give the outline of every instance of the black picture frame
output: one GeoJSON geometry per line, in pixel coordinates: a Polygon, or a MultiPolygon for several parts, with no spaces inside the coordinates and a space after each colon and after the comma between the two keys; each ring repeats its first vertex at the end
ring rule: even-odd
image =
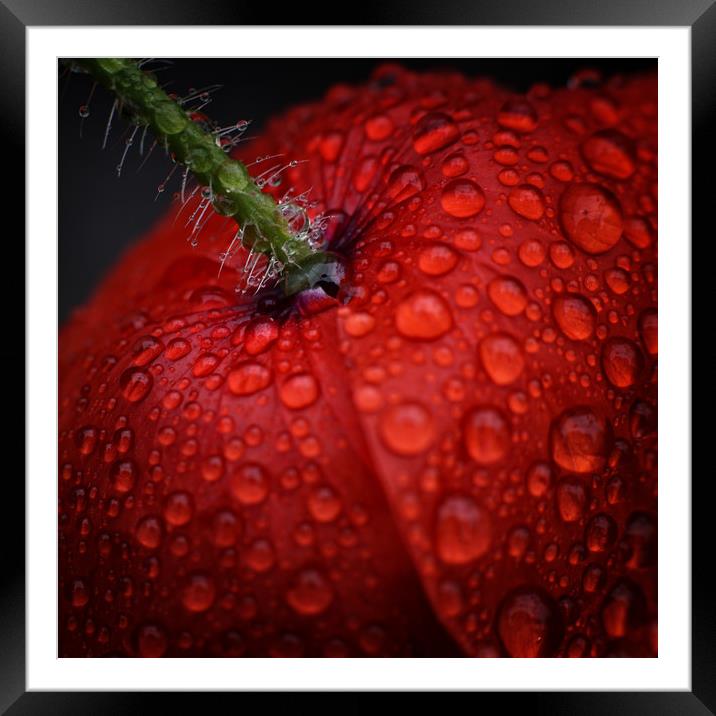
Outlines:
{"type": "MultiPolygon", "coordinates": [[[[692,221],[694,234],[712,214],[713,141],[716,94],[716,0],[569,0],[477,2],[430,2],[415,0],[409,5],[385,2],[374,8],[361,2],[360,24],[385,25],[526,25],[687,26],[691,28],[692,72],[692,146],[697,149],[692,158],[692,221]]],[[[262,25],[276,19],[277,12],[260,4],[171,0],[109,2],[76,0],[0,0],[0,63],[3,73],[1,138],[5,163],[16,168],[13,183],[17,191],[24,190],[25,104],[25,30],[27,26],[140,25],[262,25]]],[[[500,707],[522,709],[531,714],[716,714],[716,613],[708,586],[713,560],[714,531],[708,519],[712,510],[709,490],[712,479],[708,472],[692,482],[692,691],[525,693],[474,694],[481,700],[499,698],[500,707]]],[[[0,597],[0,712],[11,714],[108,714],[170,709],[169,694],[37,692],[25,692],[25,555],[18,536],[22,529],[24,493],[18,469],[10,470],[6,464],[4,488],[3,546],[0,597]],[[21,525],[8,518],[13,513],[21,525]]],[[[24,271],[9,271],[2,284],[16,309],[4,331],[16,338],[0,349],[2,376],[17,376],[23,364],[24,315],[17,308],[24,294],[24,271]]],[[[306,4],[297,4],[280,11],[281,24],[356,24],[355,19],[324,6],[317,21],[308,17],[306,4]]],[[[332,710],[363,711],[369,693],[338,700],[338,694],[323,702],[332,710]]],[[[694,327],[712,310],[713,298],[692,294],[694,327]]],[[[693,421],[693,444],[706,444],[714,421],[707,417],[705,421],[693,421]]],[[[13,418],[18,425],[16,406],[23,405],[19,380],[14,377],[5,395],[6,405],[15,406],[13,418]]],[[[304,711],[303,700],[274,694],[261,708],[276,708],[279,697],[293,713],[304,711]]],[[[176,694],[186,707],[212,708],[205,700],[220,694],[176,694]]],[[[24,243],[17,238],[8,242],[5,252],[17,251],[24,267],[24,243]]],[[[13,231],[19,237],[24,230],[22,213],[14,212],[20,221],[13,231]]]]}

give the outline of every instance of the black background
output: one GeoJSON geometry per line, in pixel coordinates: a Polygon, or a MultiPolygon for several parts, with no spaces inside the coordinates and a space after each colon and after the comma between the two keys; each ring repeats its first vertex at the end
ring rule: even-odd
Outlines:
{"type": "MultiPolygon", "coordinates": [[[[87,77],[75,74],[59,78],[59,321],[65,321],[72,309],[82,304],[127,246],[141,237],[164,212],[179,184],[177,171],[172,185],[155,200],[157,189],[171,167],[163,152],[155,151],[140,172],[137,140],[123,167],[122,176],[118,179],[115,171],[123,152],[127,123],[115,117],[106,150],[100,148],[113,99],[107,91],[98,87],[90,104],[90,116],[83,122],[81,138],[79,108],[86,102],[93,82],[87,77]]],[[[320,99],[329,87],[339,82],[364,83],[383,59],[173,59],[172,64],[157,74],[168,91],[184,94],[190,88],[218,84],[224,85],[204,111],[223,126],[241,119],[253,120],[247,136],[259,132],[267,119],[297,103],[320,99]]],[[[416,70],[455,68],[470,76],[489,76],[520,93],[539,80],[560,87],[579,68],[598,68],[605,77],[617,73],[636,72],[655,67],[656,61],[651,59],[404,59],[397,62],[416,70]]]]}

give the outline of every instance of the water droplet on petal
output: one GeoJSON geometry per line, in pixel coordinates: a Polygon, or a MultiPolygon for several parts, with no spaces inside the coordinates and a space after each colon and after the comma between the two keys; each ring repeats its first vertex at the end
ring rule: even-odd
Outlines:
{"type": "Polygon", "coordinates": [[[544,214],[544,202],[542,194],[539,190],[528,185],[521,185],[512,189],[508,196],[508,204],[518,215],[529,220],[538,221],[544,214]]]}
{"type": "Polygon", "coordinates": [[[629,549],[629,558],[626,564],[629,569],[640,569],[653,566],[657,563],[658,540],[657,526],[655,518],[650,514],[643,512],[634,512],[629,516],[624,534],[624,539],[629,549]]]}
{"type": "Polygon", "coordinates": [[[498,611],[496,627],[499,638],[510,657],[523,658],[548,657],[553,655],[561,639],[563,629],[559,613],[552,598],[541,590],[529,587],[522,587],[511,592],[506,598],[498,611]]]}
{"type": "Polygon", "coordinates": [[[458,259],[457,253],[448,245],[439,243],[433,243],[421,250],[418,259],[418,265],[421,271],[427,275],[432,276],[439,276],[449,273],[456,266],[458,259]]]}
{"type": "Polygon", "coordinates": [[[270,541],[263,539],[258,539],[253,541],[243,553],[243,557],[247,565],[256,572],[262,573],[268,571],[274,566],[276,559],[274,548],[270,541]]]}
{"type": "Polygon", "coordinates": [[[603,130],[595,133],[584,142],[581,147],[582,155],[593,171],[612,178],[623,180],[631,177],[636,168],[634,154],[633,142],[618,130],[603,130]]]}
{"type": "Polygon", "coordinates": [[[538,498],[544,496],[550,488],[553,478],[551,466],[546,462],[536,462],[531,465],[526,474],[526,480],[528,492],[534,497],[538,498]]]}
{"type": "Polygon", "coordinates": [[[459,128],[452,118],[445,114],[436,112],[427,114],[417,123],[413,139],[413,147],[418,154],[423,155],[431,153],[444,148],[454,143],[460,136],[459,128]]]}
{"type": "Polygon", "coordinates": [[[330,163],[335,162],[339,155],[343,145],[344,137],[342,132],[338,131],[328,132],[320,141],[318,147],[322,157],[325,161],[330,163]]]}
{"type": "Polygon", "coordinates": [[[181,491],[176,491],[167,496],[165,501],[163,514],[166,521],[173,526],[181,526],[190,522],[192,518],[194,510],[193,499],[189,493],[181,491]]]}
{"type": "Polygon", "coordinates": [[[561,479],[557,485],[555,493],[556,507],[562,521],[570,523],[579,521],[583,516],[586,508],[588,496],[585,485],[581,479],[576,476],[561,479]]]}
{"type": "Polygon", "coordinates": [[[606,551],[613,545],[616,540],[618,528],[613,518],[603,512],[592,517],[589,521],[585,529],[585,543],[589,551],[593,553],[601,553],[606,551]]]}
{"type": "Polygon", "coordinates": [[[483,208],[485,204],[485,196],[483,191],[476,183],[469,179],[457,179],[448,183],[443,189],[441,195],[441,205],[444,211],[455,218],[468,218],[477,215],[483,208]]]}
{"type": "Polygon", "coordinates": [[[497,308],[504,314],[508,316],[516,316],[523,312],[527,304],[527,296],[526,291],[522,283],[518,280],[512,277],[506,276],[499,276],[490,281],[487,292],[490,299],[497,308]]]}
{"type": "Polygon", "coordinates": [[[608,636],[614,639],[624,637],[629,631],[639,627],[643,624],[646,612],[646,600],[640,587],[629,579],[623,578],[616,583],[603,602],[601,613],[602,623],[608,636]]]}
{"type": "Polygon", "coordinates": [[[643,367],[643,356],[638,346],[632,341],[623,337],[613,337],[604,342],[601,357],[603,370],[610,383],[618,388],[627,388],[633,385],[638,379],[643,367]]]}
{"type": "Polygon", "coordinates": [[[280,399],[287,408],[295,410],[305,408],[315,403],[319,395],[320,390],[317,382],[313,376],[307,373],[300,373],[291,376],[280,385],[279,392],[280,399]]]}
{"type": "Polygon", "coordinates": [[[328,485],[319,485],[313,489],[308,499],[308,507],[311,514],[316,521],[323,523],[329,523],[334,521],[342,511],[342,504],[340,498],[333,489],[328,485]]]}
{"type": "Polygon", "coordinates": [[[135,533],[138,542],[144,547],[148,549],[156,549],[161,543],[163,535],[163,527],[161,519],[158,517],[150,515],[142,519],[137,525],[135,533]]]}
{"type": "Polygon", "coordinates": [[[81,454],[86,456],[91,454],[95,449],[98,437],[98,432],[93,426],[86,426],[77,431],[75,438],[75,442],[81,454]]]}
{"type": "Polygon", "coordinates": [[[153,379],[151,375],[143,370],[130,368],[124,371],[120,379],[120,384],[123,396],[130,402],[138,402],[144,399],[149,393],[153,384],[153,379]]]}
{"type": "Polygon", "coordinates": [[[646,249],[652,244],[652,231],[647,221],[640,217],[633,216],[624,219],[624,236],[634,247],[641,249],[646,249]]]}
{"type": "Polygon", "coordinates": [[[129,460],[119,460],[113,464],[110,475],[111,481],[114,488],[117,492],[124,493],[130,492],[134,486],[138,472],[138,469],[134,462],[129,460]]]}
{"type": "Polygon", "coordinates": [[[492,538],[492,528],[490,515],[471,498],[466,496],[451,496],[444,500],[438,510],[436,528],[436,546],[438,555],[444,563],[454,565],[463,565],[477,560],[489,550],[492,538]]]}
{"type": "Polygon", "coordinates": [[[592,303],[586,298],[577,294],[560,294],[553,300],[552,310],[555,320],[561,331],[570,339],[580,341],[591,337],[594,332],[596,320],[596,312],[592,303]]]}
{"type": "Polygon", "coordinates": [[[538,239],[527,239],[519,246],[518,255],[522,263],[526,266],[533,268],[540,265],[544,260],[546,253],[544,245],[538,239]]]}
{"type": "Polygon", "coordinates": [[[193,573],[189,577],[182,591],[182,604],[188,611],[197,613],[207,611],[212,605],[215,598],[215,587],[213,582],[209,576],[202,573],[193,573]]]}
{"type": "Polygon", "coordinates": [[[244,334],[244,349],[248,355],[258,355],[266,350],[278,339],[279,333],[279,329],[275,320],[271,318],[262,318],[254,321],[248,326],[244,334]]]}
{"type": "Polygon", "coordinates": [[[371,314],[364,312],[352,312],[346,316],[343,323],[346,333],[354,337],[362,337],[370,333],[373,329],[375,325],[375,319],[371,314]]]}
{"type": "Polygon", "coordinates": [[[397,203],[402,202],[413,197],[424,190],[425,186],[425,181],[420,171],[409,165],[404,165],[395,169],[390,176],[385,191],[387,197],[397,203]]]}
{"type": "Polygon", "coordinates": [[[569,185],[560,197],[559,212],[562,225],[569,239],[577,246],[587,253],[595,255],[607,252],[618,242],[622,234],[623,227],[622,210],[616,197],[609,191],[594,184],[585,183],[569,185]]]}
{"type": "Polygon", "coordinates": [[[647,309],[639,316],[639,330],[642,341],[648,354],[654,356],[658,354],[658,317],[656,309],[647,309]]]}
{"type": "Polygon", "coordinates": [[[227,384],[229,389],[234,395],[243,396],[251,395],[267,387],[272,382],[272,375],[270,370],[264,366],[253,362],[248,362],[239,365],[227,375],[227,384]]]}
{"type": "Polygon", "coordinates": [[[525,133],[531,132],[536,128],[538,123],[537,114],[533,106],[525,100],[519,99],[514,99],[506,102],[499,111],[497,118],[498,123],[503,127],[510,129],[516,132],[525,133]]]}
{"type": "Polygon", "coordinates": [[[513,337],[506,333],[493,333],[480,341],[479,352],[483,367],[492,381],[498,385],[508,385],[515,381],[521,374],[524,368],[524,358],[519,345],[513,337]]]}
{"type": "Polygon", "coordinates": [[[317,615],[327,610],[333,600],[333,590],[331,585],[319,571],[314,569],[307,569],[300,572],[294,580],[286,595],[286,600],[290,607],[299,614],[307,616],[317,615]]]}
{"type": "Polygon", "coordinates": [[[426,289],[422,289],[410,294],[400,302],[395,312],[394,320],[399,333],[408,338],[422,340],[435,340],[449,331],[453,324],[453,318],[449,307],[443,298],[433,291],[426,289]]]}
{"type": "Polygon", "coordinates": [[[463,420],[463,433],[465,446],[468,454],[476,462],[482,465],[488,465],[496,463],[503,459],[509,450],[511,443],[511,428],[508,420],[500,410],[492,406],[478,406],[468,411],[463,420]]]}
{"type": "Polygon", "coordinates": [[[230,488],[232,493],[237,500],[243,504],[248,505],[254,505],[259,504],[267,498],[270,487],[270,482],[268,474],[260,465],[253,463],[248,463],[241,466],[235,471],[231,477],[230,488]]]}
{"type": "Polygon", "coordinates": [[[156,625],[152,624],[144,624],[139,627],[136,633],[137,652],[141,658],[158,658],[163,656],[166,652],[168,644],[167,637],[163,629],[156,625]]]}
{"type": "Polygon", "coordinates": [[[214,517],[211,524],[212,531],[211,533],[213,542],[217,547],[224,548],[234,545],[240,537],[242,530],[242,524],[238,517],[230,510],[220,510],[214,517]]]}
{"type": "Polygon", "coordinates": [[[163,344],[158,340],[151,336],[145,336],[137,341],[134,347],[132,364],[138,367],[145,366],[157,358],[162,352],[164,348],[163,344]]]}
{"type": "Polygon", "coordinates": [[[444,176],[449,177],[456,177],[461,175],[468,171],[469,167],[469,163],[462,153],[456,153],[450,155],[443,160],[441,169],[444,176]]]}
{"type": "Polygon", "coordinates": [[[186,340],[182,338],[175,338],[168,344],[165,355],[167,359],[174,361],[178,360],[187,355],[191,349],[190,343],[186,340]]]}
{"type": "Polygon", "coordinates": [[[550,430],[550,449],[553,460],[564,469],[578,473],[599,472],[605,466],[612,439],[612,429],[608,420],[598,415],[589,407],[578,406],[565,411],[553,421],[550,430]]]}
{"type": "Polygon", "coordinates": [[[392,120],[386,115],[378,114],[367,119],[364,126],[366,137],[373,141],[381,141],[387,139],[393,132],[394,126],[392,120]]]}
{"type": "Polygon", "coordinates": [[[403,456],[411,456],[423,453],[434,441],[434,427],[431,414],[423,405],[417,402],[407,402],[386,408],[380,416],[379,425],[379,433],[384,444],[395,454],[403,456]]]}

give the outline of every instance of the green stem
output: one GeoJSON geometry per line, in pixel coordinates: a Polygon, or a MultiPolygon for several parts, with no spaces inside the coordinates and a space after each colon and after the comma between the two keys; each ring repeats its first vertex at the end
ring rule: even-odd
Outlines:
{"type": "Polygon", "coordinates": [[[289,295],[313,286],[335,274],[335,256],[312,247],[303,233],[294,233],[273,198],[261,191],[242,162],[229,157],[216,142],[216,137],[192,120],[186,111],[162,89],[152,74],[142,71],[135,60],[114,58],[72,59],[74,66],[86,72],[114,94],[122,111],[129,114],[133,123],[150,128],[158,142],[169,150],[175,162],[188,168],[200,185],[211,187],[213,206],[218,213],[233,217],[243,230],[243,244],[274,259],[283,266],[284,292],[289,295]]]}

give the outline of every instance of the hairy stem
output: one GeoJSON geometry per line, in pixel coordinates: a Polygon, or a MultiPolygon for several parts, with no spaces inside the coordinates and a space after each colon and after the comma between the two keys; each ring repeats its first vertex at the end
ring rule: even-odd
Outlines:
{"type": "Polygon", "coordinates": [[[333,254],[316,250],[306,238],[305,234],[292,231],[289,222],[278,204],[256,184],[243,163],[229,157],[217,143],[215,136],[193,121],[183,107],[161,88],[152,74],[143,71],[135,60],[114,58],[72,59],[72,65],[87,73],[114,94],[120,108],[134,124],[150,128],[158,142],[170,152],[174,161],[187,168],[199,183],[211,189],[213,208],[220,214],[233,217],[243,231],[243,244],[254,251],[265,254],[283,266],[284,291],[289,295],[313,286],[335,273],[333,254]]]}

